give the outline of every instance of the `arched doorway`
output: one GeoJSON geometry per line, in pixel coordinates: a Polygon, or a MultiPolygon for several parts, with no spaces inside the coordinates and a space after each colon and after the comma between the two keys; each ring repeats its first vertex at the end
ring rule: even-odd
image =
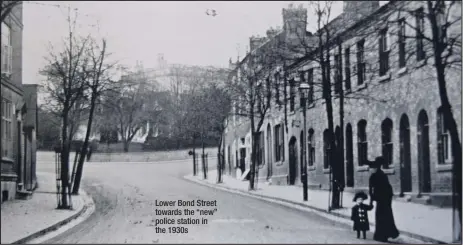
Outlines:
{"type": "Polygon", "coordinates": [[[289,144],[289,178],[288,176],[289,185],[294,185],[296,181],[297,171],[297,155],[298,157],[297,150],[296,139],[294,136],[290,139],[289,144]]]}
{"type": "Polygon", "coordinates": [[[347,124],[346,127],[346,186],[349,187],[354,187],[354,167],[353,148],[353,135],[352,128],[351,124],[347,124]]]}
{"type": "Polygon", "coordinates": [[[400,169],[401,191],[401,196],[406,192],[412,192],[412,177],[411,166],[410,135],[410,129],[408,116],[406,114],[402,114],[400,121],[400,131],[399,135],[400,143],[400,169]]]}
{"type": "Polygon", "coordinates": [[[425,193],[429,193],[431,190],[431,176],[430,172],[429,139],[429,132],[428,117],[425,111],[421,110],[418,116],[418,130],[417,134],[418,140],[418,165],[419,187],[419,194],[425,193]]]}
{"type": "Polygon", "coordinates": [[[272,170],[273,165],[272,156],[272,148],[271,133],[271,129],[270,124],[268,124],[267,129],[267,160],[268,158],[267,164],[268,162],[267,181],[270,177],[271,179],[273,168],[272,170]]]}
{"type": "Polygon", "coordinates": [[[344,162],[342,159],[343,154],[344,154],[342,146],[342,134],[341,130],[339,126],[336,126],[335,131],[336,154],[336,158],[337,169],[338,175],[340,179],[339,180],[340,184],[343,186],[345,185],[345,181],[344,176],[345,174],[344,167],[345,169],[344,162]]]}

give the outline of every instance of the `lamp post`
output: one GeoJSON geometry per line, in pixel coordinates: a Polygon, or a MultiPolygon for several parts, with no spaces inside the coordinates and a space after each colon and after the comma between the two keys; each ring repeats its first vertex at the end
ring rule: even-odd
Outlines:
{"type": "Polygon", "coordinates": [[[302,177],[303,187],[303,200],[306,201],[308,200],[308,189],[307,191],[308,185],[307,170],[306,143],[307,135],[306,137],[307,132],[306,117],[306,101],[308,96],[309,86],[305,81],[301,81],[299,88],[303,106],[303,115],[304,125],[302,141],[303,145],[302,149],[303,169],[302,177]]]}

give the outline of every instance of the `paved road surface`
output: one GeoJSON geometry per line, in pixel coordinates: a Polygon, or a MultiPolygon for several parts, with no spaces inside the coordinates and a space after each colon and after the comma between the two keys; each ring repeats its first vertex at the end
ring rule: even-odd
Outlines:
{"type": "MultiPolygon", "coordinates": [[[[330,221],[314,214],[291,209],[259,200],[230,193],[195,184],[182,179],[183,176],[191,171],[191,165],[189,161],[177,162],[141,163],[91,163],[86,165],[84,171],[84,188],[94,199],[96,206],[96,210],[87,220],[46,243],[206,243],[372,243],[372,233],[367,233],[367,240],[358,240],[351,227],[330,221]],[[155,201],[192,200],[196,199],[209,200],[217,200],[217,210],[214,215],[208,217],[208,225],[184,225],[188,230],[188,234],[156,234],[154,223],[156,218],[163,218],[155,215],[155,201]]],[[[54,163],[40,163],[39,171],[54,171],[54,163]]],[[[168,227],[168,225],[161,225],[158,227],[168,227]]]]}

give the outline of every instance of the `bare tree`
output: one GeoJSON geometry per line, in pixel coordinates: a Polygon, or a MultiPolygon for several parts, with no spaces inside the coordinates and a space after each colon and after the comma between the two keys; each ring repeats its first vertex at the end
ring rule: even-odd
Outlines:
{"type": "Polygon", "coordinates": [[[235,108],[232,114],[239,117],[244,117],[249,119],[251,127],[251,142],[252,146],[251,153],[250,182],[249,190],[255,190],[255,179],[258,162],[262,160],[258,147],[263,142],[259,142],[260,138],[261,129],[271,105],[267,102],[268,92],[265,81],[269,78],[275,67],[275,60],[272,52],[265,52],[265,50],[254,50],[243,60],[237,69],[235,75],[228,83],[227,87],[235,108]]]}
{"type": "Polygon", "coordinates": [[[159,113],[159,107],[155,104],[149,105],[150,102],[154,103],[156,98],[152,93],[157,90],[154,85],[149,83],[143,71],[138,71],[135,73],[124,77],[120,82],[116,89],[107,92],[105,96],[102,98],[103,108],[103,112],[106,119],[104,123],[114,123],[117,125],[117,129],[122,139],[124,147],[124,151],[128,152],[129,148],[129,144],[140,129],[145,126],[148,121],[152,122],[153,114],[159,113]]]}
{"type": "Polygon", "coordinates": [[[116,89],[118,84],[110,78],[110,73],[116,64],[108,62],[107,43],[104,38],[101,42],[101,46],[94,41],[89,43],[89,47],[86,51],[86,55],[88,56],[89,62],[82,67],[83,73],[84,71],[86,91],[89,97],[87,103],[89,103],[88,115],[86,131],[84,141],[79,151],[79,156],[78,163],[74,165],[71,180],[73,190],[72,191],[73,194],[78,194],[80,186],[83,171],[83,167],[88,151],[90,136],[93,129],[95,110],[98,105],[101,98],[104,93],[116,89]]]}
{"type": "Polygon", "coordinates": [[[69,159],[73,130],[70,124],[73,120],[70,120],[74,110],[79,106],[79,102],[84,95],[85,87],[84,78],[84,74],[81,68],[88,62],[85,55],[85,51],[88,43],[88,37],[84,38],[78,37],[74,35],[75,23],[71,23],[71,18],[69,13],[68,23],[69,27],[68,39],[65,42],[64,50],[53,50],[52,46],[47,62],[49,62],[41,72],[48,80],[43,86],[54,102],[56,111],[59,112],[62,121],[61,126],[61,140],[60,144],[61,158],[61,201],[57,207],[66,209],[71,208],[70,203],[69,159]]]}

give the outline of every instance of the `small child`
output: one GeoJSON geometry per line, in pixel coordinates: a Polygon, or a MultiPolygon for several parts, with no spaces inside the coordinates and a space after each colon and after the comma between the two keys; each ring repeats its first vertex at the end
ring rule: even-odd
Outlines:
{"type": "Polygon", "coordinates": [[[353,200],[353,201],[357,203],[352,207],[352,212],[351,219],[354,223],[353,228],[353,230],[357,231],[357,238],[360,238],[360,231],[362,231],[363,235],[363,239],[366,239],[366,233],[369,229],[369,225],[368,212],[369,211],[373,209],[373,205],[367,205],[362,202],[367,199],[368,199],[368,195],[366,194],[362,191],[356,193],[353,200]]]}

